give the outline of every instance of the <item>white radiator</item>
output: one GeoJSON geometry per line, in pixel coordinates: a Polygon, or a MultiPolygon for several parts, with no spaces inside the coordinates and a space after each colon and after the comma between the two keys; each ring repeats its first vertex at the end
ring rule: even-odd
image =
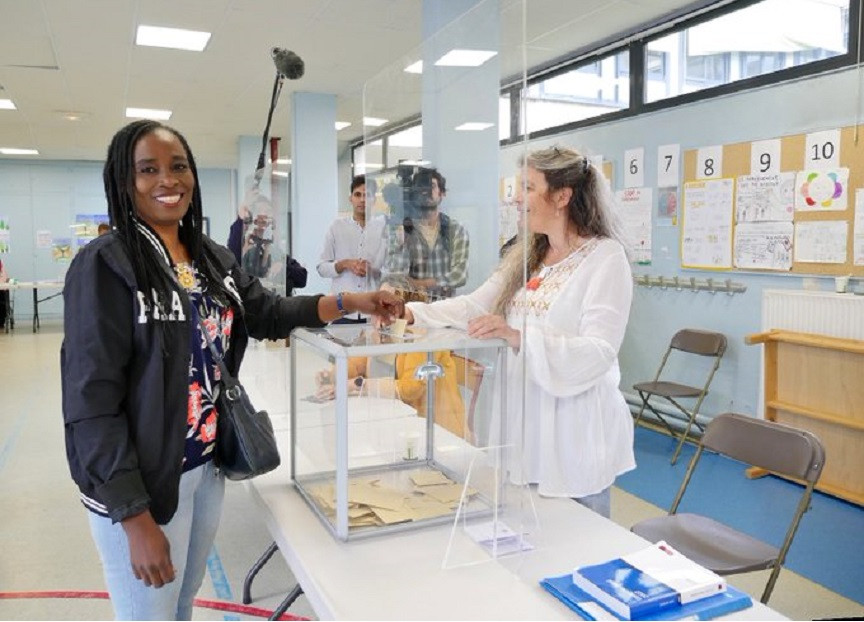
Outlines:
{"type": "Polygon", "coordinates": [[[864,340],[864,296],[813,291],[768,289],[763,291],[762,318],[762,330],[779,329],[818,334],[835,337],[864,340]]]}

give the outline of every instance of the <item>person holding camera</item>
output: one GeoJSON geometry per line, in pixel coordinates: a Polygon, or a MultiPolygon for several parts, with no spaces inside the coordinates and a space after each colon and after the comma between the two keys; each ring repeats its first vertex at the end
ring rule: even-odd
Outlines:
{"type": "MultiPolygon", "coordinates": [[[[366,175],[358,175],[352,178],[350,200],[352,207],[351,217],[340,218],[333,222],[327,232],[317,269],[320,276],[332,279],[331,292],[360,292],[376,290],[379,285],[381,267],[384,261],[384,230],[386,222],[383,217],[372,218],[368,223],[366,214],[367,196],[375,196],[377,188],[374,180],[369,180],[367,185],[366,175]]],[[[335,321],[334,323],[367,323],[367,317],[362,314],[351,314],[335,321]]]]}
{"type": "Polygon", "coordinates": [[[439,171],[429,168],[421,168],[414,175],[411,181],[410,200],[403,224],[392,228],[389,235],[387,253],[382,282],[391,287],[421,294],[428,299],[438,299],[452,296],[455,290],[467,282],[468,270],[469,236],[465,228],[455,220],[440,211],[440,205],[446,195],[446,179],[439,171]]]}
{"type": "Polygon", "coordinates": [[[221,516],[225,478],[212,460],[220,423],[214,391],[220,378],[218,360],[207,345],[210,340],[232,376],[237,376],[249,338],[272,339],[286,338],[295,326],[319,327],[344,314],[360,311],[388,318],[403,311],[400,298],[387,292],[284,298],[270,291],[238,265],[233,253],[204,235],[200,184],[193,154],[181,133],[154,120],[132,121],[115,134],[108,149],[103,176],[112,231],[83,246],[70,265],[64,287],[64,339],[61,351],[62,402],[67,456],[70,472],[85,506],[117,619],[191,619],[194,596],[200,587],[221,516]]]}

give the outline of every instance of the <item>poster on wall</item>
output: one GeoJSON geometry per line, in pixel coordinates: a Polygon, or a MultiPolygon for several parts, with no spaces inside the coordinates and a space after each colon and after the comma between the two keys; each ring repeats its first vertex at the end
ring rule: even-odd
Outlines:
{"type": "Polygon", "coordinates": [[[696,181],[685,184],[683,206],[681,234],[681,267],[711,269],[732,269],[732,234],[734,183],[732,178],[721,179],[696,181]]]}
{"type": "Polygon", "coordinates": [[[844,221],[805,221],[795,223],[794,258],[795,262],[842,264],[846,262],[848,223],[844,221]]]}
{"type": "Polygon", "coordinates": [[[10,245],[11,235],[9,219],[5,216],[0,216],[0,254],[6,254],[10,252],[10,245]]]}
{"type": "Polygon", "coordinates": [[[652,235],[651,222],[653,203],[653,188],[629,188],[615,192],[617,210],[625,231],[634,262],[645,265],[652,263],[652,235]]]}
{"type": "Polygon", "coordinates": [[[734,239],[734,264],[737,269],[744,269],[788,271],[792,269],[792,261],[794,226],[792,222],[756,222],[752,223],[741,223],[735,228],[734,239]]]}
{"type": "Polygon", "coordinates": [[[52,259],[56,262],[61,263],[70,261],[72,258],[72,238],[53,238],[52,243],[52,259]]]}
{"type": "Polygon", "coordinates": [[[36,233],[36,248],[44,249],[51,248],[53,243],[53,236],[51,230],[38,230],[36,233]]]}
{"type": "Polygon", "coordinates": [[[799,211],[842,211],[847,209],[849,168],[836,168],[838,169],[812,170],[798,171],[795,183],[795,209],[799,211]]]}
{"type": "Polygon", "coordinates": [[[853,259],[854,265],[864,265],[864,190],[857,188],[855,198],[854,228],[853,239],[853,259]]]}
{"type": "Polygon", "coordinates": [[[796,175],[793,171],[774,174],[746,175],[737,177],[736,200],[736,219],[737,223],[750,222],[781,221],[792,222],[794,213],[794,192],[796,175]]]}
{"type": "Polygon", "coordinates": [[[98,235],[98,226],[103,223],[108,225],[110,217],[106,214],[76,214],[75,220],[75,224],[71,225],[72,233],[75,237],[78,246],[83,246],[98,235]]]}
{"type": "Polygon", "coordinates": [[[678,212],[678,186],[671,186],[669,187],[661,187],[657,188],[657,211],[656,209],[657,223],[660,226],[677,226],[678,212]]]}

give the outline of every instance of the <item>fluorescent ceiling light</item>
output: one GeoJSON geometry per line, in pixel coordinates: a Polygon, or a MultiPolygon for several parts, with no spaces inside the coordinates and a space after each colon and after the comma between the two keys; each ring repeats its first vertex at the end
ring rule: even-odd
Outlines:
{"type": "Polygon", "coordinates": [[[5,155],[38,155],[38,150],[32,149],[8,148],[0,148],[0,154],[5,155]]]}
{"type": "Polygon", "coordinates": [[[140,118],[156,120],[169,120],[173,112],[169,110],[164,110],[140,108],[126,108],[125,116],[128,118],[140,118]]]}
{"type": "Polygon", "coordinates": [[[494,51],[458,49],[452,49],[434,63],[437,66],[479,66],[498,54],[494,51]]]}
{"type": "Polygon", "coordinates": [[[362,167],[368,170],[371,169],[381,169],[383,168],[383,164],[379,163],[365,163],[362,167]]]}
{"type": "Polygon", "coordinates": [[[455,130],[460,131],[481,131],[489,128],[493,126],[493,123],[479,122],[467,122],[455,127],[455,130]]]}
{"type": "Polygon", "coordinates": [[[336,121],[335,123],[335,127],[336,131],[339,131],[347,127],[351,126],[351,122],[340,121],[336,121]]]}
{"type": "Polygon", "coordinates": [[[417,61],[404,69],[404,72],[418,74],[422,74],[423,68],[423,61],[417,61]]]}
{"type": "Polygon", "coordinates": [[[378,127],[383,125],[388,122],[388,120],[379,118],[371,117],[363,117],[363,124],[367,126],[378,127]]]}
{"type": "Polygon", "coordinates": [[[388,136],[388,145],[392,147],[402,147],[417,148],[422,147],[423,143],[422,129],[422,125],[417,125],[388,136]]]}
{"type": "Polygon", "coordinates": [[[17,108],[14,104],[11,99],[0,99],[0,109],[14,110],[17,108]]]}
{"type": "Polygon", "coordinates": [[[276,176],[284,177],[288,177],[288,172],[282,171],[273,171],[272,174],[276,176]]]}
{"type": "Polygon", "coordinates": [[[290,165],[292,161],[290,158],[278,158],[275,163],[278,164],[286,164],[290,165]]]}
{"type": "Polygon", "coordinates": [[[136,45],[170,48],[203,52],[212,34],[208,32],[195,31],[173,28],[168,28],[140,25],[137,30],[136,45]]]}

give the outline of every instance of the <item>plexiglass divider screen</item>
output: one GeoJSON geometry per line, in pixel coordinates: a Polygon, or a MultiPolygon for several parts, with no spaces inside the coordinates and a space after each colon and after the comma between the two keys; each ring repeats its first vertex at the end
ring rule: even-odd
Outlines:
{"type": "MultiPolygon", "coordinates": [[[[457,19],[433,31],[418,47],[365,84],[363,97],[364,145],[354,151],[354,174],[367,174],[367,222],[382,221],[385,241],[378,285],[396,290],[408,301],[432,302],[456,299],[481,287],[499,267],[503,247],[525,225],[516,208],[523,180],[512,145],[505,161],[498,141],[511,138],[511,129],[521,114],[500,91],[504,81],[524,89],[528,9],[525,1],[491,0],[477,3],[457,19]]],[[[515,523],[492,531],[513,530],[539,547],[540,534],[534,517],[529,488],[523,485],[521,458],[524,420],[520,387],[525,387],[524,367],[518,364],[506,379],[498,375],[495,386],[483,385],[462,442],[465,450],[449,454],[460,464],[457,470],[465,478],[473,471],[474,489],[482,489],[494,498],[493,524],[505,516],[515,523]],[[488,489],[490,480],[511,489],[509,494],[488,489]],[[505,398],[504,384],[512,387],[505,398]]],[[[477,562],[472,555],[454,555],[455,547],[473,537],[466,528],[470,507],[460,507],[453,534],[456,540],[447,543],[447,566],[477,562]]],[[[495,312],[492,304],[478,305],[474,299],[465,299],[456,327],[465,330],[470,319],[495,312]]],[[[491,559],[530,547],[477,544],[471,543],[491,559]]],[[[434,16],[433,3],[424,3],[424,20],[434,16]]],[[[524,282],[524,255],[519,269],[524,282]]]]}

